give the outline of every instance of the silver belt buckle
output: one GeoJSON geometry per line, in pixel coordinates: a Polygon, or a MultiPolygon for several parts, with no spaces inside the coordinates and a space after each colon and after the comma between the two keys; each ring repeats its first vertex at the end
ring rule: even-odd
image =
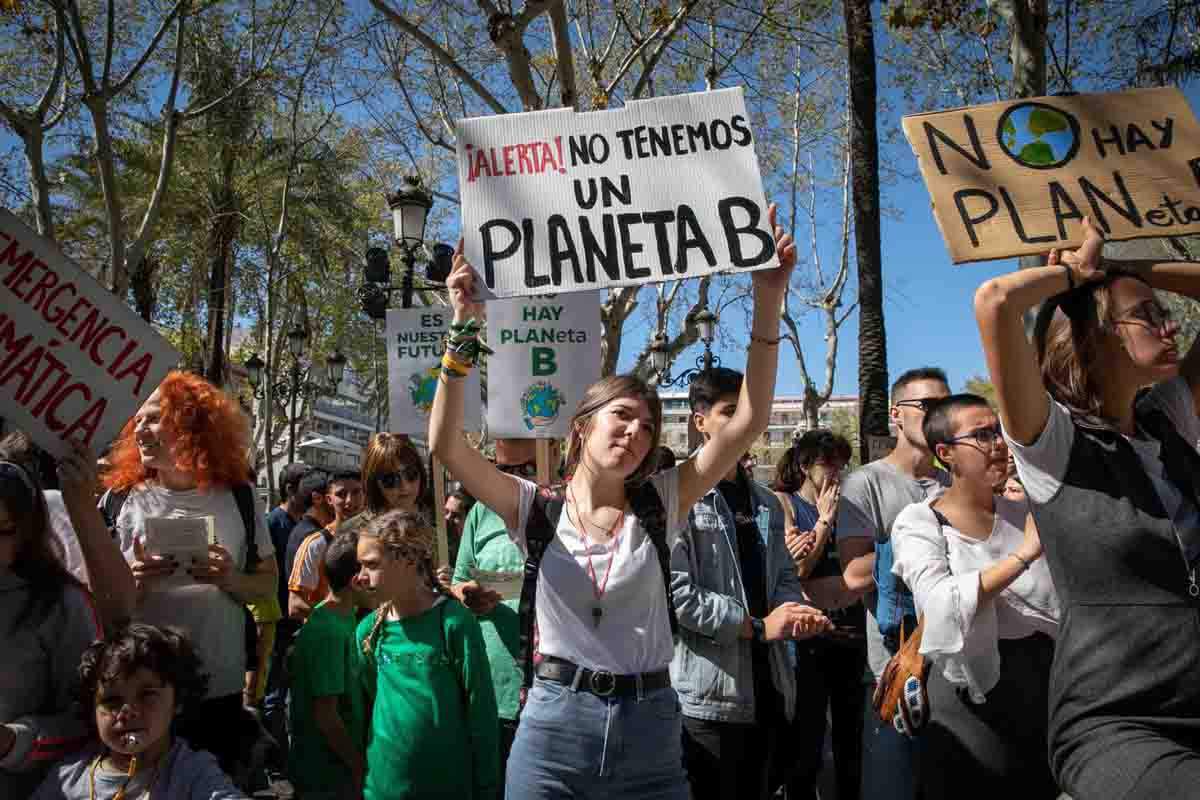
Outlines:
{"type": "Polygon", "coordinates": [[[590,690],[594,694],[600,697],[609,697],[615,692],[616,684],[616,676],[611,672],[603,670],[591,672],[589,682],[590,690]]]}

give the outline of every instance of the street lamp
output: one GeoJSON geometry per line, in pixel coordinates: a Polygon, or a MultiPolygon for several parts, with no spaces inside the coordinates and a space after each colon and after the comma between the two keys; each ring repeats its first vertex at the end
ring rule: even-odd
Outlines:
{"type": "Polygon", "coordinates": [[[400,247],[404,259],[405,269],[402,286],[402,308],[411,308],[416,253],[423,245],[425,228],[429,211],[432,207],[432,197],[421,185],[419,178],[409,175],[404,180],[404,186],[387,196],[387,204],[392,211],[395,241],[400,247]]]}
{"type": "Polygon", "coordinates": [[[692,323],[696,325],[699,331],[700,338],[704,345],[704,353],[697,358],[695,367],[686,370],[677,376],[671,378],[668,363],[670,356],[668,338],[661,332],[655,336],[650,347],[651,363],[659,386],[665,387],[690,385],[699,373],[720,365],[720,358],[712,353],[711,347],[719,317],[707,308],[703,308],[692,317],[692,323]]]}
{"type": "MultiPolygon", "coordinates": [[[[295,463],[295,430],[297,413],[296,404],[300,397],[315,398],[322,394],[334,394],[344,377],[347,360],[338,347],[326,360],[326,379],[324,383],[310,381],[307,376],[302,376],[301,362],[308,339],[308,332],[302,325],[296,325],[287,334],[289,350],[293,356],[289,380],[277,382],[273,387],[274,396],[290,401],[289,430],[289,463],[295,463]]],[[[265,364],[257,353],[253,353],[243,362],[254,398],[262,399],[265,393],[264,372],[265,364]]]]}
{"type": "MultiPolygon", "coordinates": [[[[404,266],[403,278],[399,286],[392,285],[388,250],[380,246],[368,249],[363,270],[364,283],[357,289],[362,310],[370,319],[379,322],[385,319],[392,294],[399,291],[402,296],[401,307],[412,308],[416,260],[423,247],[428,216],[433,204],[433,197],[422,185],[418,176],[407,176],[397,190],[386,195],[386,200],[392,215],[394,240],[400,251],[404,266]]],[[[424,288],[432,283],[441,288],[451,269],[454,249],[448,245],[439,243],[432,247],[432,259],[427,263],[424,288]]],[[[378,401],[379,389],[382,385],[380,358],[376,355],[374,361],[377,402],[376,431],[380,429],[383,404],[378,401]]]]}

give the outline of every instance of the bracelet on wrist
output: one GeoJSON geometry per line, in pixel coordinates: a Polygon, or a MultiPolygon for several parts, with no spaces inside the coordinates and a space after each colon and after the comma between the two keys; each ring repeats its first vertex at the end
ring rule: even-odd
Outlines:
{"type": "Polygon", "coordinates": [[[1020,555],[1014,552],[1010,555],[1014,558],[1021,564],[1022,568],[1022,572],[1027,571],[1031,568],[1031,563],[1020,555]]]}

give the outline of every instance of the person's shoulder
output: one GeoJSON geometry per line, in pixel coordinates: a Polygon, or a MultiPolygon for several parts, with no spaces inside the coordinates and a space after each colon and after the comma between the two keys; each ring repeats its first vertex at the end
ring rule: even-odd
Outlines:
{"type": "Polygon", "coordinates": [[[187,793],[182,797],[193,798],[241,798],[246,797],[236,787],[230,778],[221,768],[215,756],[210,752],[203,750],[193,750],[183,739],[177,739],[173,747],[169,764],[170,773],[168,785],[174,789],[187,788],[187,793]]]}
{"type": "Polygon", "coordinates": [[[751,491],[761,504],[766,506],[772,511],[777,513],[782,511],[783,506],[778,494],[765,484],[751,479],[749,483],[751,491]]]}
{"type": "Polygon", "coordinates": [[[478,628],[479,624],[474,613],[465,608],[462,604],[452,598],[443,596],[440,602],[445,604],[444,614],[445,624],[448,631],[457,631],[466,628],[478,628]]]}
{"type": "Polygon", "coordinates": [[[907,504],[897,515],[893,524],[893,535],[899,531],[908,531],[930,526],[937,527],[937,518],[928,500],[921,502],[907,504]]]}
{"type": "Polygon", "coordinates": [[[361,619],[358,623],[355,630],[355,640],[360,643],[369,635],[375,623],[379,610],[375,609],[361,619]]]}

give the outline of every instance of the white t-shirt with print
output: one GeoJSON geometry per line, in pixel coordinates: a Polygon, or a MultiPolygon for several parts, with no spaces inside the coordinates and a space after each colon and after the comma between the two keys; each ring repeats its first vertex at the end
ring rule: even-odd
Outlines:
{"type": "MultiPolygon", "coordinates": [[[[241,693],[246,666],[244,606],[230,594],[213,585],[192,583],[163,585],[150,582],[134,616],[137,621],[158,626],[175,626],[186,632],[199,654],[210,677],[208,697],[218,697],[241,693]]],[[[233,555],[236,570],[244,571],[248,548],[244,523],[231,489],[171,491],[156,483],[142,483],[132,489],[123,505],[116,524],[118,546],[129,563],[135,562],[134,537],[144,541],[145,519],[158,517],[214,516],[216,541],[233,555]]],[[[265,525],[265,510],[256,499],[255,509],[256,541],[261,557],[271,544],[265,525]]]]}
{"type": "MultiPolygon", "coordinates": [[[[606,670],[616,674],[635,674],[668,669],[674,652],[666,594],[658,553],[628,505],[619,535],[606,544],[584,538],[576,531],[564,504],[555,538],[543,555],[538,578],[536,610],[540,652],[595,670],[606,670]],[[597,625],[591,612],[599,605],[603,613],[597,625]],[[596,585],[605,586],[601,599],[596,599],[596,585]]],[[[668,469],[649,479],[664,504],[667,518],[667,548],[678,539],[678,469],[668,469]]],[[[523,554],[527,555],[525,528],[537,489],[537,484],[518,478],[521,492],[518,525],[508,534],[523,554]]]]}

